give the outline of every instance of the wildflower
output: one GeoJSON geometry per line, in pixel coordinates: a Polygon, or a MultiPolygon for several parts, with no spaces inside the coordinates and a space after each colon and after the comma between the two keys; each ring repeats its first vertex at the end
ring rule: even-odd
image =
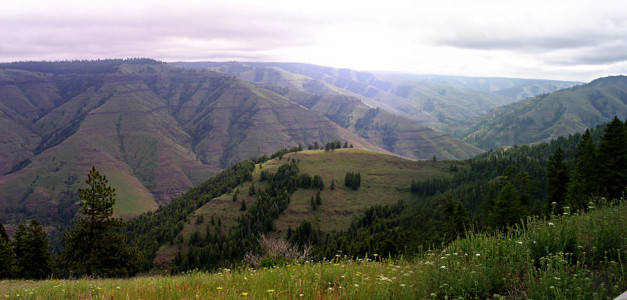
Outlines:
{"type": "Polygon", "coordinates": [[[340,257],[342,257],[338,254],[334,255],[339,258],[340,257]]]}
{"type": "Polygon", "coordinates": [[[521,241],[517,241],[518,244],[522,245],[524,243],[521,241]]]}
{"type": "Polygon", "coordinates": [[[354,284],[355,287],[359,287],[359,285],[358,284],[354,284]]]}
{"type": "Polygon", "coordinates": [[[447,266],[443,265],[439,268],[444,269],[446,269],[446,267],[447,266]]]}
{"type": "Polygon", "coordinates": [[[120,286],[117,286],[118,291],[120,288],[120,286]]]}
{"type": "Polygon", "coordinates": [[[303,297],[305,295],[301,293],[300,295],[299,293],[299,297],[303,297]]]}
{"type": "Polygon", "coordinates": [[[482,255],[480,253],[476,253],[477,258],[478,257],[482,255]]]}
{"type": "Polygon", "coordinates": [[[241,295],[245,297],[247,297],[248,293],[246,292],[242,292],[241,295]]]}
{"type": "Polygon", "coordinates": [[[219,286],[215,289],[219,290],[223,290],[223,287],[219,286]]]}
{"type": "Polygon", "coordinates": [[[375,257],[377,257],[379,255],[375,253],[374,256],[375,257]]]}
{"type": "Polygon", "coordinates": [[[266,291],[269,293],[273,293],[276,291],[274,289],[270,289],[266,291]]]}
{"type": "Polygon", "coordinates": [[[405,287],[407,285],[405,284],[400,284],[401,287],[405,287]]]}
{"type": "Polygon", "coordinates": [[[547,224],[550,226],[554,226],[554,223],[550,222],[547,224]]]}

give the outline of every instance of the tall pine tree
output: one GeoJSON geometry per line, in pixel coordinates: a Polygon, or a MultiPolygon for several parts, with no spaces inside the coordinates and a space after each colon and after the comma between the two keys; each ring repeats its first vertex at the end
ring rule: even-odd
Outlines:
{"type": "Polygon", "coordinates": [[[0,279],[11,278],[15,276],[15,255],[8,235],[2,223],[0,223],[0,279]]]}
{"type": "Polygon", "coordinates": [[[49,250],[48,239],[40,223],[36,220],[32,220],[29,225],[19,224],[17,229],[14,234],[14,251],[19,278],[40,279],[48,277],[52,272],[52,259],[49,250]]]}
{"type": "Polygon", "coordinates": [[[568,205],[574,210],[584,210],[587,206],[587,199],[593,194],[598,193],[598,180],[596,148],[592,139],[590,131],[586,130],[576,147],[575,160],[575,166],[571,173],[570,180],[567,186],[567,190],[566,197],[568,205]]]}
{"type": "Polygon", "coordinates": [[[124,226],[124,220],[112,217],[115,200],[115,190],[108,185],[108,180],[93,167],[87,177],[86,183],[88,187],[84,189],[79,189],[80,209],[80,215],[73,230],[65,234],[63,238],[66,248],[60,255],[61,260],[69,270],[80,274],[113,277],[127,276],[138,270],[141,257],[137,250],[126,247],[126,240],[123,235],[112,232],[113,228],[124,226]]]}
{"type": "Polygon", "coordinates": [[[565,203],[566,195],[566,186],[568,182],[568,172],[567,167],[563,161],[563,156],[564,152],[561,147],[558,147],[554,154],[550,156],[547,166],[547,195],[546,212],[549,214],[553,213],[558,214],[563,214],[563,204],[565,203]]]}
{"type": "Polygon", "coordinates": [[[622,121],[615,117],[607,126],[604,134],[601,138],[599,143],[598,160],[600,168],[598,175],[601,193],[615,199],[620,198],[627,184],[627,134],[625,126],[622,121]]]}

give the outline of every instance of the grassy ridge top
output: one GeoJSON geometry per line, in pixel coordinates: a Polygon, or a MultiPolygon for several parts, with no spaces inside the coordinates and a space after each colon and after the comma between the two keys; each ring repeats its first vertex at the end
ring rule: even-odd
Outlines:
{"type": "MultiPolygon", "coordinates": [[[[253,171],[253,182],[245,182],[228,193],[215,198],[192,213],[180,234],[185,242],[196,231],[205,232],[206,226],[215,226],[220,219],[219,230],[224,233],[237,224],[237,219],[245,213],[239,209],[243,200],[249,208],[257,201],[256,195],[250,196],[248,192],[252,184],[257,189],[264,189],[267,183],[259,181],[261,170],[267,170],[273,173],[290,159],[296,160],[301,174],[320,175],[324,184],[324,189],[320,192],[322,203],[314,212],[310,205],[310,198],[316,194],[317,189],[297,189],[291,196],[291,201],[288,207],[276,221],[276,231],[271,234],[284,237],[288,228],[296,229],[303,221],[310,221],[314,228],[326,232],[347,230],[353,218],[368,208],[377,205],[393,204],[400,200],[409,201],[415,197],[409,191],[411,181],[420,178],[447,177],[452,175],[449,169],[452,163],[462,169],[468,162],[456,161],[413,161],[397,156],[380,153],[364,149],[337,149],[333,151],[317,150],[309,150],[287,154],[281,159],[276,158],[257,165],[253,171]],[[359,172],[361,176],[361,187],[357,190],[344,186],[344,179],[347,172],[359,172]],[[237,201],[233,202],[233,194],[238,190],[237,201]],[[330,188],[334,181],[335,190],[330,188]]],[[[179,248],[175,245],[163,245],[157,254],[156,262],[160,264],[167,263],[177,254],[179,248]]],[[[188,250],[184,242],[182,251],[188,250]]]]}

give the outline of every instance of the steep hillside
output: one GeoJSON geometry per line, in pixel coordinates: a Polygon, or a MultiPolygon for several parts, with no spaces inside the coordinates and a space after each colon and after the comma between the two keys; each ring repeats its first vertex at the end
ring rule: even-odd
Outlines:
{"type": "MultiPolygon", "coordinates": [[[[272,233],[277,236],[284,236],[288,230],[296,229],[304,220],[310,222],[314,229],[324,232],[343,231],[348,229],[354,216],[364,212],[367,208],[377,205],[393,204],[399,201],[409,201],[413,197],[408,189],[413,179],[446,178],[451,176],[451,164],[461,168],[466,166],[466,162],[437,161],[412,161],[395,156],[370,151],[363,149],[337,149],[332,151],[314,150],[291,153],[256,165],[252,174],[252,180],[230,187],[228,193],[206,199],[206,203],[188,215],[179,214],[181,210],[163,211],[151,218],[159,218],[161,223],[177,224],[177,216],[186,220],[178,237],[170,236],[173,243],[162,245],[156,256],[157,264],[170,263],[179,249],[176,241],[183,241],[181,245],[184,253],[188,250],[191,237],[198,232],[204,237],[208,231],[212,235],[222,234],[228,239],[228,235],[238,231],[238,227],[247,214],[263,214],[255,209],[262,191],[268,188],[268,181],[262,179],[262,172],[276,173],[282,167],[294,160],[298,168],[298,173],[321,177],[324,187],[320,192],[321,203],[313,209],[310,200],[316,198],[317,188],[297,188],[290,196],[289,205],[275,218],[272,233]],[[344,185],[346,172],[355,172],[361,174],[361,183],[358,189],[354,190],[344,185]],[[240,210],[244,201],[248,209],[240,210]],[[251,185],[257,191],[251,195],[251,185]],[[168,220],[167,214],[176,220],[168,220]]],[[[147,221],[141,219],[130,223],[130,227],[141,226],[147,221]]],[[[181,201],[194,202],[193,198],[184,196],[181,201]]],[[[201,194],[194,198],[207,198],[201,194]]]]}
{"type": "Polygon", "coordinates": [[[469,119],[487,112],[496,107],[513,102],[511,98],[487,92],[430,82],[424,80],[413,75],[408,75],[385,73],[372,73],[295,63],[244,63],[230,62],[221,64],[209,62],[205,63],[175,63],[180,66],[208,69],[239,77],[246,80],[263,84],[277,85],[321,95],[332,94],[342,94],[357,97],[365,103],[373,107],[378,107],[418,122],[424,125],[445,129],[450,125],[469,119]]]}
{"type": "Polygon", "coordinates": [[[413,77],[424,81],[448,85],[460,88],[466,88],[503,95],[516,100],[520,100],[542,94],[548,93],[578,85],[583,84],[583,82],[548,80],[513,78],[489,77],[471,77],[457,76],[435,75],[414,75],[413,77]]]}
{"type": "Polygon", "coordinates": [[[353,97],[340,95],[316,95],[300,92],[290,91],[286,92],[286,96],[313,110],[317,111],[337,124],[358,135],[362,138],[375,144],[380,145],[385,149],[408,158],[423,159],[431,159],[434,155],[440,159],[466,159],[480,153],[481,150],[467,143],[460,143],[457,139],[446,133],[419,124],[407,118],[393,114],[383,109],[369,107],[358,99],[353,97]]]}
{"type": "Polygon", "coordinates": [[[3,130],[0,140],[0,198],[0,218],[5,224],[35,217],[49,224],[58,224],[59,219],[68,221],[76,210],[76,191],[92,164],[108,177],[118,194],[117,215],[128,217],[155,208],[237,161],[275,151],[288,146],[335,140],[349,141],[356,147],[383,150],[335,124],[319,114],[269,90],[261,89],[229,76],[212,72],[181,69],[150,60],[109,61],[41,63],[16,63],[0,65],[0,120],[3,130]]]}
{"type": "Polygon", "coordinates": [[[481,148],[486,149],[509,145],[535,143],[557,137],[583,131],[587,128],[606,122],[617,116],[623,121],[627,116],[627,76],[615,76],[598,79],[588,84],[575,87],[553,93],[532,98],[500,108],[463,126],[459,126],[455,135],[481,148]]]}

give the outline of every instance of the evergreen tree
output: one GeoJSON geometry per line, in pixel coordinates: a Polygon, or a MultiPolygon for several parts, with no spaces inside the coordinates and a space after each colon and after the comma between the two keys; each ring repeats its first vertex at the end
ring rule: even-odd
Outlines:
{"type": "Polygon", "coordinates": [[[437,160],[436,155],[433,155],[432,160],[434,162],[438,161],[437,160]]]}
{"type": "Polygon", "coordinates": [[[330,188],[331,190],[335,190],[335,181],[333,178],[332,181],[330,188]]]}
{"type": "Polygon", "coordinates": [[[558,147],[554,154],[550,156],[547,166],[547,195],[546,212],[549,214],[553,213],[558,214],[563,214],[563,204],[565,203],[566,195],[566,186],[568,182],[568,172],[567,167],[563,161],[563,156],[564,152],[561,147],[558,147]]]}
{"type": "Polygon", "coordinates": [[[241,211],[245,211],[247,208],[244,198],[241,203],[240,210],[241,211]]]}
{"type": "Polygon", "coordinates": [[[598,193],[598,183],[596,149],[589,130],[585,131],[576,147],[575,160],[575,166],[571,173],[570,180],[567,186],[567,190],[566,197],[568,205],[574,210],[584,210],[587,206],[587,199],[593,194],[598,193]]]}
{"type": "Polygon", "coordinates": [[[602,193],[613,199],[619,199],[627,186],[627,134],[624,123],[616,117],[607,125],[605,132],[599,141],[598,161],[600,169],[598,174],[599,184],[602,193]]]}
{"type": "Polygon", "coordinates": [[[249,193],[248,191],[249,196],[251,196],[255,195],[256,191],[255,190],[254,183],[255,182],[251,183],[251,185],[249,189],[249,193]]]}
{"type": "Polygon", "coordinates": [[[108,276],[120,277],[129,275],[137,271],[141,257],[137,249],[126,247],[126,239],[123,235],[112,232],[111,229],[124,226],[124,220],[112,217],[115,200],[115,190],[108,185],[108,180],[93,167],[87,176],[86,183],[88,187],[84,189],[79,188],[80,210],[80,215],[73,230],[64,234],[63,239],[66,247],[60,255],[61,262],[69,271],[87,275],[108,276]]]}
{"type": "Polygon", "coordinates": [[[343,148],[348,148],[348,144],[346,140],[343,146],[343,148]]]}
{"type": "Polygon", "coordinates": [[[16,275],[15,264],[15,255],[8,235],[2,223],[0,223],[0,279],[8,278],[12,278],[16,275]]]}
{"type": "Polygon", "coordinates": [[[47,235],[44,233],[43,228],[39,222],[33,219],[29,225],[19,224],[17,229],[14,234],[14,249],[16,264],[18,272],[18,276],[22,278],[37,279],[47,278],[52,272],[52,259],[49,250],[47,235]]]}
{"type": "Polygon", "coordinates": [[[440,210],[442,215],[442,233],[449,239],[455,238],[459,236],[463,236],[468,227],[469,221],[469,213],[462,203],[462,202],[455,198],[455,197],[451,191],[447,191],[441,198],[440,210]]]}
{"type": "Polygon", "coordinates": [[[316,194],[316,198],[315,199],[316,205],[321,205],[321,199],[320,190],[318,190],[316,194]]]}
{"type": "Polygon", "coordinates": [[[514,224],[520,221],[523,215],[519,200],[518,192],[511,182],[507,182],[503,187],[494,201],[494,203],[488,215],[488,224],[494,228],[503,228],[514,224]]]}

